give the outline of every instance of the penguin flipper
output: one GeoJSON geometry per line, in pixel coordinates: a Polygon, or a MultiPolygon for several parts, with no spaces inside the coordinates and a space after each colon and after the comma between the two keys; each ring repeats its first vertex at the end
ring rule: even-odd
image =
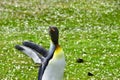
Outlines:
{"type": "Polygon", "coordinates": [[[44,57],[47,57],[48,53],[48,51],[44,48],[43,47],[32,42],[26,41],[25,42],[24,40],[23,45],[30,48],[34,50],[40,54],[44,57]]]}
{"type": "Polygon", "coordinates": [[[24,53],[31,58],[32,58],[35,63],[41,64],[42,60],[42,57],[37,55],[39,54],[38,53],[28,47],[24,46],[16,45],[15,48],[20,51],[24,53]]]}

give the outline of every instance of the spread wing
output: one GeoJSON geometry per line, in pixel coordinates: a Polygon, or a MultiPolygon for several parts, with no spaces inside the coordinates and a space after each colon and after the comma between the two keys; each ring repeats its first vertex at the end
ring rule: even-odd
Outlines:
{"type": "Polygon", "coordinates": [[[26,41],[22,43],[24,44],[23,45],[28,47],[34,50],[39,53],[44,57],[46,57],[48,55],[48,51],[44,48],[43,47],[32,42],[26,41]]]}
{"type": "Polygon", "coordinates": [[[38,76],[38,80],[42,80],[42,77],[46,68],[46,67],[48,64],[50,60],[53,56],[54,52],[56,48],[55,45],[51,44],[50,47],[50,49],[48,51],[41,46],[36,44],[32,42],[27,41],[22,43],[24,44],[22,45],[16,45],[15,48],[20,51],[24,53],[28,56],[33,59],[34,62],[37,63],[42,64],[39,69],[38,76]]]}
{"type": "Polygon", "coordinates": [[[32,58],[35,63],[39,63],[40,64],[42,62],[38,55],[38,53],[28,47],[24,46],[16,45],[15,48],[20,51],[24,53],[31,58],[32,58]]]}
{"type": "Polygon", "coordinates": [[[23,42],[23,45],[16,45],[15,48],[20,51],[24,53],[31,58],[32,58],[32,59],[35,63],[39,63],[39,65],[42,61],[43,63],[44,58],[47,56],[48,52],[48,51],[41,46],[36,44],[35,43],[26,41],[27,42],[23,42]]]}

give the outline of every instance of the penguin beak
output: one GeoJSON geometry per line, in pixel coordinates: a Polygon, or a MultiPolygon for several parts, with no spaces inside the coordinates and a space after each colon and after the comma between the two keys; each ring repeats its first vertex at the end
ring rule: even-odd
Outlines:
{"type": "Polygon", "coordinates": [[[50,32],[51,31],[55,31],[55,29],[51,27],[49,27],[50,32]]]}

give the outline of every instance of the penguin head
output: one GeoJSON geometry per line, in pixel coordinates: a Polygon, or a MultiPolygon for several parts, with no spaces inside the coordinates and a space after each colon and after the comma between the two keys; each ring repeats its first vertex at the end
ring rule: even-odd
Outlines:
{"type": "Polygon", "coordinates": [[[49,34],[53,43],[56,45],[58,45],[59,33],[58,29],[56,28],[58,27],[49,27],[49,34]]]}

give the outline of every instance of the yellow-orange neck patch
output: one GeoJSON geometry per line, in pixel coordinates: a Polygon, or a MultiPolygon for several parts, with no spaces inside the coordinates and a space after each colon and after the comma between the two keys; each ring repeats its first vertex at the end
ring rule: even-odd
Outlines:
{"type": "Polygon", "coordinates": [[[54,53],[54,56],[52,57],[57,57],[62,53],[62,49],[58,44],[54,53]]]}

